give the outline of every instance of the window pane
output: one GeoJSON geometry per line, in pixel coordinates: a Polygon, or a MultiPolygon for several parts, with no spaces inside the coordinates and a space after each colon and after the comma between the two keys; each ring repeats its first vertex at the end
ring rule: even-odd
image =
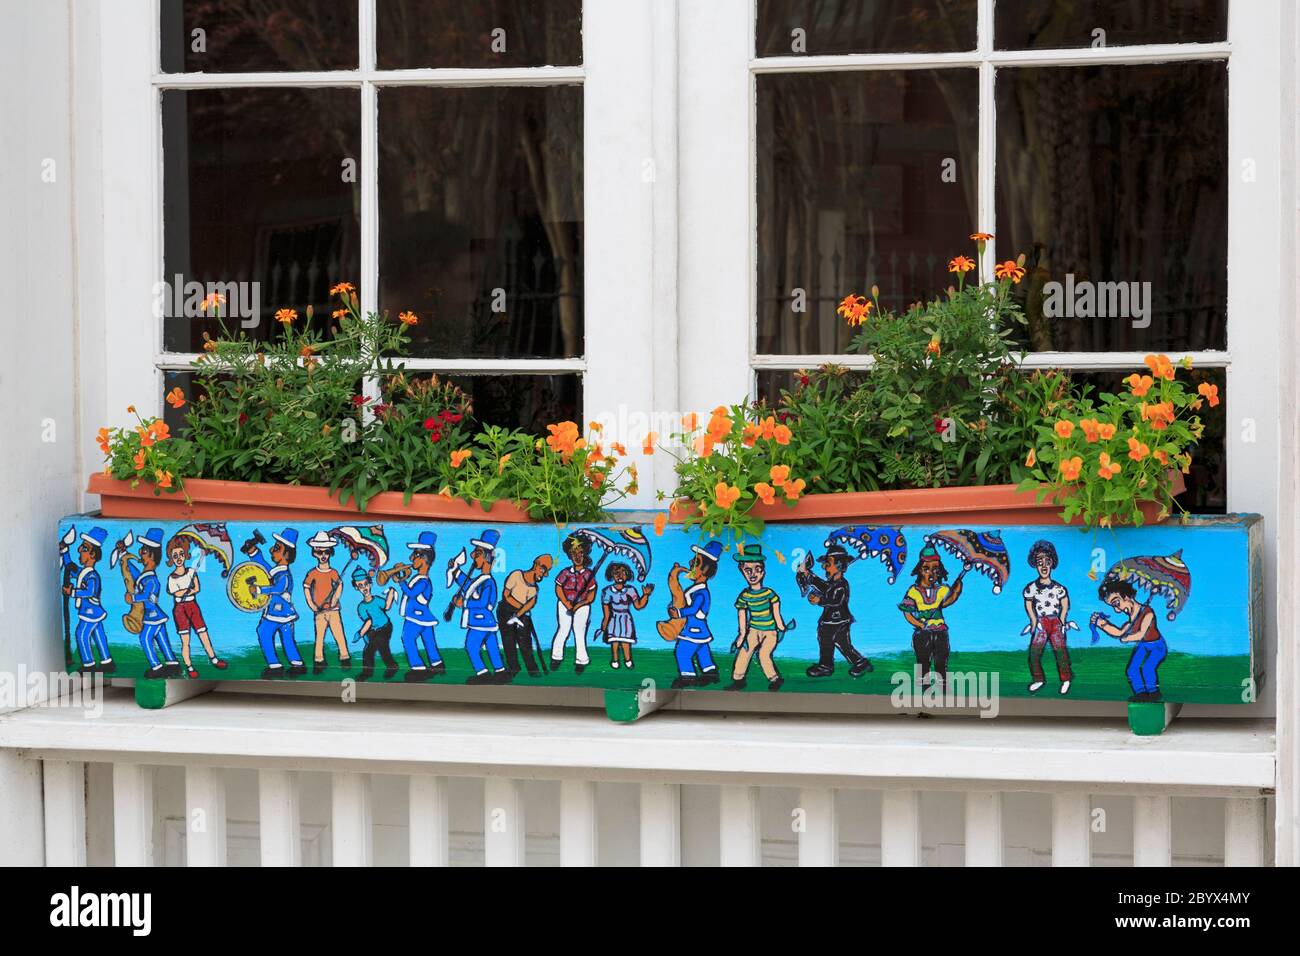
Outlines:
{"type": "Polygon", "coordinates": [[[264,340],[273,334],[271,317],[279,307],[296,309],[302,317],[310,304],[322,329],[331,311],[328,290],[333,282],[359,279],[359,93],[353,89],[259,89],[164,92],[162,100],[164,151],[164,277],[171,287],[161,296],[166,350],[195,352],[202,347],[202,332],[217,333],[218,322],[197,313],[185,283],[217,283],[228,300],[222,314],[253,337],[264,340]]]}
{"type": "Polygon", "coordinates": [[[761,56],[895,52],[946,52],[971,50],[976,47],[976,0],[757,0],[756,55],[761,56]]]}
{"type": "Polygon", "coordinates": [[[579,65],[582,61],[581,0],[492,0],[468,3],[463,0],[376,0],[377,61],[380,69],[506,67],[557,65],[579,65]]]}
{"type": "Polygon", "coordinates": [[[1223,62],[1195,62],[1151,65],[1004,69],[997,72],[997,246],[1000,259],[1026,253],[1028,277],[1016,290],[1029,321],[1025,342],[1029,349],[1070,351],[1220,349],[1226,348],[1227,254],[1227,71],[1223,62]]]}
{"type": "Polygon", "coordinates": [[[354,70],[358,68],[358,48],[357,3],[334,0],[160,0],[161,65],[164,72],[245,72],[354,70]]]}
{"type": "Polygon", "coordinates": [[[480,425],[516,427],[544,436],[547,424],[568,420],[581,423],[582,407],[582,392],[581,377],[576,374],[457,374],[441,376],[452,382],[470,397],[475,421],[480,425]]]}
{"type": "Polygon", "coordinates": [[[414,354],[444,357],[574,357],[582,354],[582,240],[583,236],[582,91],[578,86],[448,89],[404,88],[383,90],[379,95],[379,220],[380,306],[389,310],[414,309],[423,321],[412,330],[414,354]]]}
{"type": "Polygon", "coordinates": [[[879,285],[883,300],[894,309],[949,286],[946,261],[969,248],[977,203],[977,72],[962,69],[772,75],[757,77],[758,296],[757,352],[765,354],[840,353],[851,337],[849,328],[833,311],[845,294],[879,285]]]}
{"type": "Polygon", "coordinates": [[[1033,49],[1168,43],[1219,42],[1226,40],[1228,0],[1054,0],[995,0],[995,44],[998,49],[1033,49]]]}

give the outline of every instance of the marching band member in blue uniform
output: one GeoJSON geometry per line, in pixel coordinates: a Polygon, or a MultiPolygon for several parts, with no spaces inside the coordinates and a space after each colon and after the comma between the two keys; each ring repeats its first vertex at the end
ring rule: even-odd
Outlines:
{"type": "MultiPolygon", "coordinates": [[[[288,528],[272,536],[275,542],[270,549],[271,562],[266,559],[254,541],[247,542],[241,550],[266,571],[270,578],[270,585],[256,587],[259,593],[269,595],[268,604],[263,608],[256,632],[267,665],[261,675],[262,679],[277,679],[286,672],[277,654],[276,645],[277,636],[289,664],[287,672],[289,676],[298,676],[305,673],[306,669],[294,637],[294,622],[299,618],[292,602],[293,582],[290,566],[295,559],[298,533],[295,529],[288,528]]],[[[248,584],[256,585],[256,579],[249,577],[248,584]]]]}
{"type": "Polygon", "coordinates": [[[675,644],[675,656],[680,676],[671,683],[673,688],[713,684],[719,681],[716,665],[711,655],[710,644],[713,638],[707,619],[711,606],[711,595],[707,583],[717,572],[722,549],[721,542],[710,541],[703,547],[692,545],[696,556],[691,562],[688,574],[693,584],[682,593],[686,603],[679,611],[670,610],[670,615],[683,618],[686,622],[675,644]],[[695,666],[697,662],[701,668],[697,676],[695,666]]]}
{"type": "Polygon", "coordinates": [[[468,574],[455,566],[455,561],[449,562],[452,582],[457,591],[452,604],[462,609],[461,625],[466,631],[466,651],[475,672],[466,682],[471,684],[492,683],[508,683],[512,677],[504,664],[498,643],[498,623],[495,612],[498,599],[497,585],[490,574],[500,534],[494,529],[484,530],[481,539],[471,539],[473,574],[468,574]],[[483,649],[486,649],[491,665],[490,671],[483,661],[483,649]]]}
{"type": "Polygon", "coordinates": [[[139,639],[149,665],[144,677],[153,679],[180,675],[181,667],[171,646],[167,630],[168,617],[157,602],[162,589],[155,570],[162,561],[163,530],[155,527],[151,528],[137,539],[140,546],[138,558],[129,554],[123,554],[122,559],[134,577],[133,601],[144,605],[144,615],[139,639]]]}
{"type": "Polygon", "coordinates": [[[409,669],[404,678],[405,682],[421,682],[446,672],[446,667],[440,656],[435,634],[436,615],[431,605],[433,589],[428,573],[436,554],[436,536],[433,531],[420,532],[416,542],[408,544],[415,573],[409,579],[397,581],[402,594],[399,612],[404,620],[401,638],[407,659],[409,669]],[[428,656],[428,666],[420,651],[421,642],[428,656]]]}
{"type": "Polygon", "coordinates": [[[93,526],[90,531],[80,535],[81,543],[77,552],[80,563],[74,562],[69,555],[67,545],[60,547],[61,566],[79,568],[75,580],[62,589],[65,595],[74,599],[77,616],[75,635],[83,672],[97,670],[110,674],[115,672],[116,666],[109,651],[103,623],[107,615],[102,605],[102,584],[96,565],[101,558],[108,531],[93,526]],[[96,660],[94,650],[98,650],[99,660],[96,660]]]}

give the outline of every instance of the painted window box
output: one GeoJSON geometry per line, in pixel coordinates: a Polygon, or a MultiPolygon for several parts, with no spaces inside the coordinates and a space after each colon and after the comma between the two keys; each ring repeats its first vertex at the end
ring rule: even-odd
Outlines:
{"type": "Polygon", "coordinates": [[[671,525],[656,536],[651,514],[609,526],[557,528],[551,525],[341,518],[327,512],[278,522],[69,516],[57,528],[68,667],[135,679],[140,703],[161,707],[165,680],[293,680],[535,685],[605,689],[610,716],[631,720],[668,689],[770,694],[836,693],[890,696],[901,707],[975,706],[990,711],[1001,697],[1128,702],[1131,724],[1140,734],[1162,731],[1175,704],[1248,704],[1263,673],[1254,651],[1260,626],[1262,524],[1258,516],[1232,516],[1092,534],[1057,526],[776,524],[738,549],[671,525]]]}

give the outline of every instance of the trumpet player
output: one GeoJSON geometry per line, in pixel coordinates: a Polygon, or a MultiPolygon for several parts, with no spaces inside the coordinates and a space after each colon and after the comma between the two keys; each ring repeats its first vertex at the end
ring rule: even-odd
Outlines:
{"type": "Polygon", "coordinates": [[[372,575],[365,569],[357,566],[352,573],[352,582],[360,597],[356,612],[362,622],[357,638],[366,642],[363,650],[361,670],[357,678],[358,682],[368,680],[373,676],[376,653],[381,657],[385,665],[384,680],[390,679],[398,672],[398,665],[392,654],[390,647],[392,625],[389,615],[397,593],[395,589],[387,588],[382,598],[374,593],[372,575]]]}
{"type": "Polygon", "coordinates": [[[403,619],[402,641],[409,668],[403,679],[407,682],[422,682],[445,672],[446,668],[441,658],[435,637],[436,615],[431,605],[433,589],[428,573],[435,556],[436,534],[428,531],[419,533],[417,541],[408,544],[411,554],[410,578],[398,582],[402,596],[399,611],[403,619]],[[420,650],[421,642],[428,657],[427,664],[420,650]]]}
{"type": "Polygon", "coordinates": [[[143,676],[154,679],[181,675],[181,666],[171,646],[167,631],[168,617],[158,603],[162,588],[155,571],[162,561],[163,530],[154,526],[138,537],[139,553],[135,556],[125,552],[125,545],[119,545],[123,550],[121,561],[134,579],[132,599],[145,607],[139,639],[149,666],[143,676]]]}
{"type": "Polygon", "coordinates": [[[69,556],[71,541],[60,545],[61,566],[77,568],[76,578],[62,589],[65,596],[74,598],[77,615],[75,637],[83,671],[99,670],[107,674],[115,673],[116,667],[109,651],[103,623],[108,615],[102,604],[102,582],[96,566],[102,557],[107,530],[93,526],[89,531],[80,535],[81,542],[77,551],[79,564],[69,556]]]}
{"type": "Polygon", "coordinates": [[[270,550],[270,562],[262,554],[256,540],[262,540],[259,535],[244,544],[242,551],[269,574],[270,584],[262,587],[256,578],[251,576],[246,580],[249,585],[257,588],[258,593],[269,595],[269,600],[263,609],[256,633],[267,665],[261,675],[262,679],[276,679],[284,674],[285,669],[277,654],[276,645],[277,636],[289,664],[288,676],[298,676],[305,673],[306,669],[294,637],[294,622],[299,618],[292,602],[293,582],[290,566],[295,559],[298,533],[295,529],[287,528],[273,536],[274,542],[270,550]]]}

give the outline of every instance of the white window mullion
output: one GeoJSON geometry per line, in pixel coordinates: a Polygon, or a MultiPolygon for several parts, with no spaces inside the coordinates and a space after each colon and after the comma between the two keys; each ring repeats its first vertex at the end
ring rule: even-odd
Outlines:
{"type": "MultiPolygon", "coordinates": [[[[378,249],[378,111],[377,92],[373,79],[376,55],[375,38],[375,0],[358,0],[358,22],[359,64],[363,78],[360,91],[361,127],[360,183],[361,195],[360,218],[360,241],[361,275],[359,279],[360,312],[363,317],[377,311],[379,274],[378,249]]],[[[362,393],[374,404],[380,398],[380,383],[376,376],[367,376],[362,383],[362,393]]],[[[366,418],[373,413],[367,405],[366,418]]]]}
{"type": "MultiPolygon", "coordinates": [[[[993,49],[994,0],[979,0],[977,34],[980,57],[979,69],[978,164],[978,193],[976,230],[996,234],[996,190],[995,167],[996,163],[995,68],[988,58],[993,49]]],[[[979,263],[979,275],[991,278],[992,266],[996,259],[996,239],[986,244],[984,255],[979,263]]]]}

